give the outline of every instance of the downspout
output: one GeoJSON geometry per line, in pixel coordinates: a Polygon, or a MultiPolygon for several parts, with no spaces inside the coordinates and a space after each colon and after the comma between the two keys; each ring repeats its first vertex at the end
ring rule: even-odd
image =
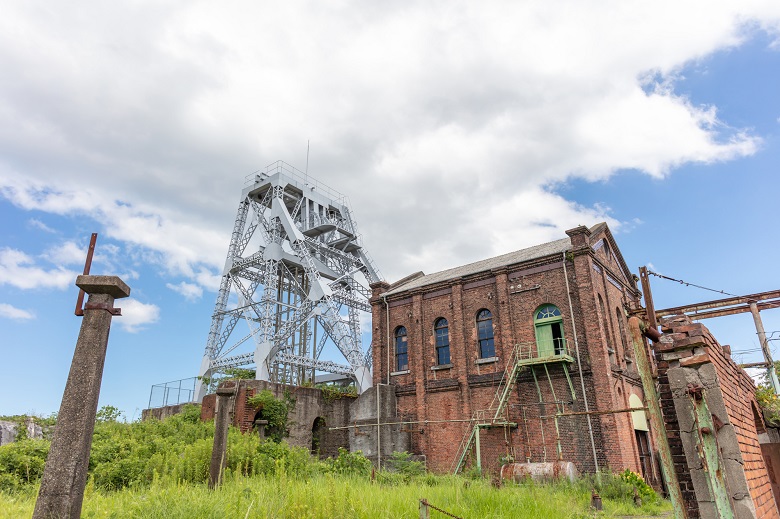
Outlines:
{"type": "Polygon", "coordinates": [[[386,299],[386,295],[384,293],[382,297],[384,302],[386,311],[386,333],[387,355],[387,360],[388,364],[387,369],[387,384],[390,385],[390,371],[391,373],[390,364],[391,359],[390,346],[390,340],[389,317],[389,306],[386,299]]]}
{"type": "MultiPolygon", "coordinates": [[[[582,371],[580,355],[577,336],[576,325],[571,296],[566,265],[566,253],[564,250],[563,255],[563,264],[564,276],[567,290],[567,294],[569,309],[572,321],[572,325],[577,363],[584,403],[585,411],[589,413],[589,404],[584,382],[584,377],[582,371]]],[[[587,421],[592,452],[596,473],[599,474],[599,468],[591,418],[591,414],[586,414],[587,421]]]]}

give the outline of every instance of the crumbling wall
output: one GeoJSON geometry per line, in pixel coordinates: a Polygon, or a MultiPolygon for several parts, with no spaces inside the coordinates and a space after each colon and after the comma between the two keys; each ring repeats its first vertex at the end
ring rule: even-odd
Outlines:
{"type": "Polygon", "coordinates": [[[722,347],[702,324],[693,324],[687,316],[675,316],[662,321],[664,337],[655,347],[662,407],[675,468],[690,518],[718,517],[715,496],[708,486],[708,475],[715,474],[716,467],[707,467],[700,455],[702,442],[706,443],[714,434],[720,463],[718,470],[737,518],[780,518],[771,487],[770,478],[762,457],[758,437],[758,428],[763,427],[760,416],[755,412],[755,387],[749,376],[732,361],[728,347],[722,347]],[[696,420],[694,411],[705,403],[712,418],[714,430],[696,420]]]}
{"type": "MultiPolygon", "coordinates": [[[[350,418],[350,406],[356,399],[352,397],[344,397],[326,401],[321,390],[314,388],[292,386],[257,380],[241,380],[236,396],[232,424],[243,432],[253,431],[254,422],[259,410],[248,404],[248,399],[263,390],[270,390],[278,400],[289,396],[295,403],[288,416],[287,428],[288,434],[286,440],[291,445],[314,450],[323,458],[337,455],[339,447],[349,447],[349,432],[344,429],[331,430],[331,428],[348,426],[350,418]],[[317,440],[313,441],[316,428],[317,440]]],[[[216,395],[205,395],[202,403],[201,420],[212,420],[216,414],[216,395]]]]}

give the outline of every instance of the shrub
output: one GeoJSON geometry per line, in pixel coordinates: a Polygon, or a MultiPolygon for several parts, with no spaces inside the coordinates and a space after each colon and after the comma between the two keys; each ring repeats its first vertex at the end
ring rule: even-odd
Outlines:
{"type": "Polygon", "coordinates": [[[364,476],[368,476],[371,471],[372,465],[371,461],[364,456],[361,451],[351,452],[344,448],[339,447],[338,452],[338,456],[327,460],[327,465],[330,471],[337,474],[351,474],[364,476]]]}
{"type": "Polygon", "coordinates": [[[246,400],[249,405],[262,411],[263,418],[268,421],[267,431],[270,438],[277,442],[281,441],[283,437],[287,435],[287,424],[289,412],[294,406],[294,399],[287,393],[284,399],[277,399],[270,390],[263,390],[246,400]]]}
{"type": "Polygon", "coordinates": [[[37,482],[41,478],[51,443],[47,440],[29,439],[24,439],[0,447],[0,489],[6,491],[15,490],[24,485],[37,482]]]}
{"type": "Polygon", "coordinates": [[[422,475],[426,472],[425,464],[420,461],[411,460],[412,454],[407,452],[394,452],[386,462],[385,466],[390,470],[410,477],[422,475]]]}

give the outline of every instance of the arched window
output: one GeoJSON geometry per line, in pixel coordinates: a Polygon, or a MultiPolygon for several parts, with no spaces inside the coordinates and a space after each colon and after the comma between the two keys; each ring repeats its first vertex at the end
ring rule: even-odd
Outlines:
{"type": "Polygon", "coordinates": [[[450,350],[449,345],[448,322],[445,318],[440,318],[435,321],[434,329],[435,327],[435,339],[437,362],[438,365],[445,365],[450,364],[450,350]]]}
{"type": "Polygon", "coordinates": [[[601,312],[602,324],[602,333],[605,339],[610,362],[610,365],[616,365],[616,359],[615,350],[612,341],[612,335],[609,326],[608,317],[603,300],[600,294],[598,294],[598,301],[601,312]]]}
{"type": "Polygon", "coordinates": [[[534,321],[538,356],[543,357],[566,354],[565,341],[563,334],[562,317],[560,310],[554,305],[547,304],[542,306],[537,309],[534,315],[534,321]]]}
{"type": "Polygon", "coordinates": [[[629,352],[627,348],[626,338],[625,321],[625,315],[619,307],[616,310],[616,318],[619,338],[620,340],[619,342],[623,349],[622,354],[624,358],[630,358],[629,352]]]}
{"type": "Polygon", "coordinates": [[[395,332],[395,345],[396,371],[403,371],[408,370],[408,353],[407,332],[404,326],[399,326],[395,332]]]}
{"type": "Polygon", "coordinates": [[[492,319],[492,315],[490,311],[486,309],[482,309],[477,314],[476,320],[477,322],[477,330],[479,349],[479,354],[480,358],[489,358],[495,356],[494,336],[492,319]]]}

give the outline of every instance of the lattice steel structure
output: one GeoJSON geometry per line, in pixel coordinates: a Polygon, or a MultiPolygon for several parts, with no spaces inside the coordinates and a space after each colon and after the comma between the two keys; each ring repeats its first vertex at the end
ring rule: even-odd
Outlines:
{"type": "MultiPolygon", "coordinates": [[[[257,379],[296,384],[313,380],[316,372],[336,373],[354,378],[361,393],[372,385],[370,348],[363,352],[359,311],[370,312],[370,290],[364,284],[381,280],[380,275],[361,245],[361,239],[345,197],[280,160],[248,178],[239,205],[199,376],[208,377],[227,368],[255,366],[257,379]],[[335,345],[348,364],[321,359],[323,350],[328,351],[328,345],[335,345]],[[239,332],[241,320],[249,329],[239,332]],[[248,344],[255,350],[241,353],[248,344]]],[[[206,388],[200,383],[196,399],[201,400],[206,388]]]]}

